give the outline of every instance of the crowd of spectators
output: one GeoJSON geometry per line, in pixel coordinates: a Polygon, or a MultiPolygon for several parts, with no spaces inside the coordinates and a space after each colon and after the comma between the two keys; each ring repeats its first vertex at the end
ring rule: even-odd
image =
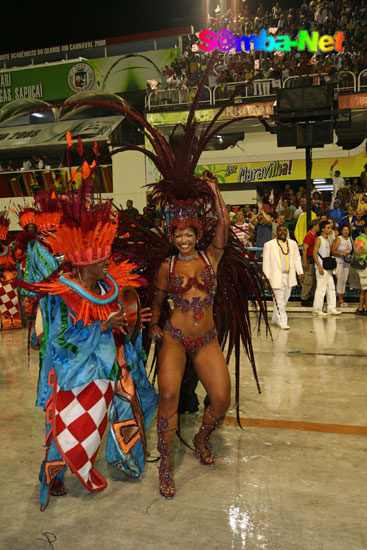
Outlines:
{"type": "MultiPolygon", "coordinates": [[[[295,239],[302,250],[304,277],[301,293],[301,305],[306,306],[314,305],[314,296],[317,286],[317,281],[314,256],[314,245],[322,229],[324,239],[327,231],[327,240],[331,255],[336,258],[335,278],[336,282],[337,303],[341,308],[347,305],[344,299],[347,283],[350,277],[353,288],[361,289],[360,303],[356,311],[357,314],[367,315],[367,280],[363,282],[363,277],[367,278],[367,268],[351,270],[350,266],[353,256],[353,251],[366,262],[367,258],[366,250],[359,250],[364,243],[367,230],[367,163],[359,178],[343,179],[343,187],[335,188],[329,201],[325,200],[321,191],[312,191],[311,221],[307,227],[307,202],[305,189],[302,185],[296,190],[289,183],[275,199],[272,192],[264,191],[256,207],[253,210],[249,204],[239,207],[227,206],[234,232],[247,247],[255,249],[256,257],[261,258],[264,244],[277,236],[277,227],[286,226],[289,239],[295,239]]],[[[319,288],[324,279],[319,279],[319,288]]],[[[318,311],[317,315],[323,315],[323,311],[318,311]]],[[[322,266],[316,266],[322,272],[322,266]]],[[[342,178],[339,171],[337,178],[342,178]]]]}
{"type": "MultiPolygon", "coordinates": [[[[234,207],[227,205],[232,223],[236,226],[235,231],[246,245],[252,247],[262,247],[265,241],[274,237],[279,223],[284,224],[287,228],[291,238],[295,238],[301,247],[307,229],[306,214],[307,209],[306,188],[302,185],[296,187],[286,183],[283,191],[275,198],[271,190],[264,189],[257,205],[253,208],[250,204],[234,207]],[[272,229],[265,231],[264,226],[272,229]]],[[[359,220],[367,214],[367,163],[360,176],[353,179],[343,178],[344,186],[331,195],[331,201],[324,197],[328,194],[314,189],[311,194],[311,218],[318,219],[332,219],[336,236],[344,225],[350,225],[354,239],[360,231],[359,220]]]]}
{"type": "Polygon", "coordinates": [[[17,161],[10,160],[6,162],[2,161],[0,163],[0,172],[26,171],[35,170],[41,170],[45,168],[45,162],[43,158],[39,156],[34,156],[30,158],[24,158],[23,160],[17,161]]]}
{"type": "MultiPolygon", "coordinates": [[[[247,81],[253,78],[266,80],[266,83],[255,83],[250,86],[248,95],[267,95],[282,82],[290,76],[299,76],[325,74],[324,82],[338,83],[345,86],[350,79],[349,71],[356,76],[367,67],[367,0],[319,0],[304,0],[300,8],[283,9],[280,2],[276,2],[271,8],[265,8],[260,0],[256,11],[251,11],[246,2],[242,2],[242,11],[236,15],[229,11],[223,15],[218,7],[216,13],[208,16],[208,27],[216,32],[227,29],[237,36],[258,34],[262,28],[274,36],[289,35],[293,41],[300,30],[318,31],[320,35],[334,35],[336,31],[342,30],[345,36],[344,51],[325,53],[300,52],[295,49],[290,52],[265,52],[254,51],[237,53],[232,51],[220,53],[206,83],[209,88],[247,81]]],[[[174,60],[170,67],[166,66],[162,74],[161,82],[157,82],[158,89],[182,89],[192,93],[200,81],[207,67],[209,54],[198,49],[198,35],[187,36],[187,42],[181,59],[174,60]]],[[[227,96],[229,92],[227,88],[220,90],[223,96],[227,96]]]]}

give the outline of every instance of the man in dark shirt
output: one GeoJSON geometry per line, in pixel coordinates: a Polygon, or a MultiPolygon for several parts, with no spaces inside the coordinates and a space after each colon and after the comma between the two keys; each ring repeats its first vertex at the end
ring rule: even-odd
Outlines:
{"type": "Polygon", "coordinates": [[[354,224],[357,220],[356,216],[354,215],[354,211],[352,206],[349,206],[347,210],[347,215],[345,216],[340,220],[338,228],[339,232],[341,232],[342,227],[345,226],[350,226],[354,224]]]}
{"type": "Polygon", "coordinates": [[[133,220],[137,222],[140,216],[139,211],[134,207],[133,206],[133,201],[131,200],[127,200],[126,205],[127,208],[124,211],[125,214],[133,220]]]}
{"type": "Polygon", "coordinates": [[[309,230],[304,238],[303,245],[302,257],[304,276],[301,297],[301,304],[304,306],[312,306],[312,295],[315,289],[316,280],[315,273],[315,268],[313,258],[313,250],[315,242],[318,236],[320,222],[316,219],[310,221],[309,230]]]}

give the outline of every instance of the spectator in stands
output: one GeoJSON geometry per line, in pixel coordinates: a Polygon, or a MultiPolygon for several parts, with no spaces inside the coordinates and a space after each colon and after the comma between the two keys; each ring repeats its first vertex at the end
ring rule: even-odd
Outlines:
{"type": "Polygon", "coordinates": [[[343,217],[347,216],[346,215],[345,211],[342,209],[342,205],[340,200],[335,198],[334,202],[333,207],[328,213],[329,216],[334,222],[339,223],[343,217]]]}
{"type": "Polygon", "coordinates": [[[365,213],[363,214],[367,213],[367,193],[364,193],[361,197],[360,201],[359,208],[360,209],[365,213]]]}
{"type": "MultiPolygon", "coordinates": [[[[298,217],[296,225],[294,231],[294,235],[300,247],[301,245],[302,247],[303,241],[307,232],[307,217],[306,206],[307,202],[305,200],[305,203],[302,203],[302,210],[305,209],[302,214],[298,217]]],[[[311,220],[317,218],[316,214],[311,210],[311,220]]]]}
{"type": "Polygon", "coordinates": [[[227,204],[226,206],[229,217],[231,222],[233,221],[236,216],[237,215],[233,212],[230,204],[227,204]]]}
{"type": "Polygon", "coordinates": [[[356,313],[360,315],[367,315],[367,216],[364,216],[363,219],[365,223],[362,231],[355,240],[354,245],[354,254],[356,259],[359,259],[364,261],[366,265],[364,268],[356,269],[358,276],[360,288],[361,288],[359,304],[356,313]]]}
{"type": "Polygon", "coordinates": [[[351,206],[353,209],[353,214],[355,215],[358,209],[358,199],[354,198],[351,201],[351,206]]]}
{"type": "Polygon", "coordinates": [[[273,205],[271,204],[269,199],[270,195],[269,191],[266,189],[265,189],[261,197],[262,209],[263,212],[268,213],[272,211],[273,211],[273,205]]]}
{"type": "Polygon", "coordinates": [[[331,248],[331,254],[336,257],[337,265],[337,269],[336,273],[337,283],[336,288],[339,306],[346,307],[347,305],[344,299],[344,295],[347,281],[349,276],[351,255],[353,248],[353,244],[350,235],[350,227],[347,225],[343,225],[340,234],[334,241],[331,248]]]}
{"type": "Polygon", "coordinates": [[[139,219],[139,224],[148,229],[150,229],[154,226],[153,225],[149,217],[149,211],[148,206],[145,206],[143,209],[143,213],[141,217],[139,219]]]}
{"type": "MultiPolygon", "coordinates": [[[[279,225],[284,225],[284,214],[279,212],[275,220],[275,221],[272,222],[272,238],[274,238],[276,237],[277,229],[279,225]]],[[[290,238],[289,231],[287,231],[287,238],[290,238]]]]}
{"type": "Polygon", "coordinates": [[[249,218],[251,222],[251,220],[254,215],[254,214],[251,209],[251,206],[249,204],[245,204],[244,209],[244,213],[245,217],[249,218]]]}
{"type": "MultiPolygon", "coordinates": [[[[259,203],[258,208],[258,213],[254,217],[253,222],[256,226],[256,247],[263,248],[264,244],[268,241],[272,239],[272,217],[264,211],[262,203],[259,203]]],[[[256,256],[260,257],[262,252],[258,251],[256,256]]]]}
{"type": "Polygon", "coordinates": [[[43,170],[44,168],[44,160],[39,156],[33,156],[34,163],[34,167],[39,170],[43,170]]]}
{"type": "Polygon", "coordinates": [[[286,226],[288,230],[293,231],[294,223],[294,212],[292,208],[291,208],[288,200],[284,200],[282,208],[280,210],[280,214],[281,212],[284,216],[284,225],[286,226]]]}
{"type": "Polygon", "coordinates": [[[135,221],[139,221],[138,220],[140,216],[138,209],[137,210],[134,206],[133,208],[133,201],[130,199],[126,201],[126,208],[124,211],[125,214],[130,218],[135,221]]]}
{"type": "Polygon", "coordinates": [[[350,205],[347,210],[347,215],[342,218],[341,219],[338,225],[338,230],[340,234],[342,227],[346,226],[350,226],[354,224],[355,223],[357,218],[354,214],[354,210],[352,205],[350,205]]]}
{"type": "Polygon", "coordinates": [[[321,195],[318,191],[315,191],[312,196],[312,208],[314,212],[315,212],[317,216],[321,216],[324,210],[324,206],[321,195]]]}
{"type": "Polygon", "coordinates": [[[269,241],[264,244],[263,259],[263,269],[265,274],[269,280],[275,297],[273,311],[272,323],[277,325],[282,329],[289,329],[288,321],[286,311],[286,306],[293,286],[297,285],[297,274],[302,284],[303,278],[303,272],[300,254],[296,242],[287,238],[287,228],[284,224],[280,224],[277,229],[276,238],[269,241]]]}
{"type": "Polygon", "coordinates": [[[316,282],[316,276],[313,255],[314,244],[318,236],[320,223],[318,219],[310,220],[309,229],[303,241],[302,258],[304,277],[301,295],[301,306],[311,306],[313,302],[313,298],[316,282]]]}
{"type": "Polygon", "coordinates": [[[154,219],[154,224],[152,228],[151,229],[152,232],[159,234],[161,234],[162,226],[162,218],[157,212],[156,215],[154,219]]]}
{"type": "Polygon", "coordinates": [[[299,201],[299,206],[294,213],[294,221],[296,224],[300,215],[307,211],[307,199],[304,197],[302,197],[299,201]]]}
{"type": "Polygon", "coordinates": [[[338,224],[334,222],[334,220],[330,217],[328,217],[327,221],[332,224],[332,230],[329,235],[328,238],[331,247],[336,238],[339,234],[338,228],[338,224]]]}
{"type": "MultiPolygon", "coordinates": [[[[337,191],[336,199],[340,201],[341,207],[344,211],[345,201],[346,203],[346,198],[344,192],[344,188],[337,191]]],[[[333,205],[333,202],[331,202],[331,205],[333,205]]],[[[335,200],[334,201],[335,203],[335,200]]]]}
{"type": "Polygon", "coordinates": [[[296,194],[298,204],[300,204],[301,199],[305,198],[306,193],[303,185],[300,185],[296,194]]]}
{"type": "Polygon", "coordinates": [[[356,220],[354,222],[351,226],[352,236],[352,237],[354,241],[357,237],[363,230],[365,223],[363,215],[363,210],[359,209],[356,212],[355,216],[356,220]]]}
{"type": "Polygon", "coordinates": [[[363,187],[363,191],[366,191],[367,193],[367,164],[364,165],[364,170],[362,171],[360,175],[362,187],[363,187]]]}
{"type": "Polygon", "coordinates": [[[277,203],[281,200],[283,201],[288,199],[290,195],[291,188],[290,184],[286,184],[283,191],[278,195],[277,199],[277,203]]]}
{"type": "Polygon", "coordinates": [[[24,159],[22,165],[22,170],[27,171],[31,170],[32,168],[32,163],[30,159],[24,159]]]}
{"type": "Polygon", "coordinates": [[[253,232],[254,226],[250,222],[249,218],[245,218],[243,210],[239,209],[236,214],[236,220],[233,225],[233,230],[236,235],[241,241],[245,246],[251,246],[251,242],[253,237],[253,232]]]}
{"type": "Polygon", "coordinates": [[[336,309],[336,302],[335,287],[332,272],[333,271],[323,266],[323,261],[330,256],[331,247],[328,238],[332,230],[332,224],[327,221],[320,223],[320,228],[321,234],[316,240],[314,245],[313,256],[316,272],[316,288],[313,305],[313,314],[319,316],[325,316],[329,314],[335,315],[339,315],[341,312],[336,309]],[[327,314],[322,311],[325,294],[327,299],[327,314]]]}
{"type": "Polygon", "coordinates": [[[336,198],[337,194],[337,192],[345,186],[345,181],[341,174],[339,170],[336,170],[334,174],[333,170],[334,166],[333,164],[330,169],[330,174],[333,184],[333,191],[332,195],[331,202],[336,198]]]}

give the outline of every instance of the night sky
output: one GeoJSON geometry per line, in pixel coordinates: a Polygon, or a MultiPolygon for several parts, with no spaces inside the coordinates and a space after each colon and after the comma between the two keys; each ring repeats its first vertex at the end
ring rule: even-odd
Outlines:
{"type": "MultiPolygon", "coordinates": [[[[4,53],[112,37],[144,32],[154,31],[191,24],[198,30],[202,30],[203,14],[203,0],[161,0],[157,1],[135,0],[103,0],[99,2],[92,0],[79,0],[59,2],[35,2],[20,3],[18,8],[14,9],[14,2],[3,2],[1,10],[2,32],[0,36],[0,53],[4,53]]],[[[281,0],[280,3],[283,8],[300,6],[301,0],[281,0]]],[[[259,0],[248,0],[249,8],[255,11],[259,0]]],[[[262,0],[265,6],[272,6],[275,0],[262,0]]]]}

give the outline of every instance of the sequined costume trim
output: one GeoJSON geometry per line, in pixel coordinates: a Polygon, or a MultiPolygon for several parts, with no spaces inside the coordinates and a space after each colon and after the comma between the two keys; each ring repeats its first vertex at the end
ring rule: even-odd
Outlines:
{"type": "Polygon", "coordinates": [[[212,341],[217,337],[217,332],[215,328],[212,329],[206,332],[204,336],[196,339],[192,339],[184,335],[181,329],[173,326],[170,321],[167,321],[163,329],[169,333],[172,338],[177,340],[181,342],[185,348],[186,352],[191,355],[200,349],[203,345],[212,341]]]}
{"type": "Polygon", "coordinates": [[[203,317],[204,313],[203,309],[211,307],[214,303],[214,297],[209,295],[203,300],[198,297],[194,297],[191,302],[189,300],[182,298],[182,296],[178,294],[173,294],[172,299],[174,306],[179,308],[181,311],[185,312],[192,311],[195,318],[199,320],[203,317]]]}
{"type": "Polygon", "coordinates": [[[184,312],[192,311],[194,316],[197,320],[201,320],[204,314],[204,309],[213,306],[217,287],[217,283],[215,274],[211,265],[204,253],[200,252],[200,256],[205,266],[198,279],[194,278],[190,278],[184,286],[184,276],[175,273],[175,269],[177,258],[171,258],[169,284],[169,291],[172,295],[172,299],[175,307],[177,307],[184,312]],[[183,298],[182,295],[188,292],[194,286],[200,290],[206,290],[209,294],[203,299],[200,297],[194,297],[190,300],[183,298]]]}

